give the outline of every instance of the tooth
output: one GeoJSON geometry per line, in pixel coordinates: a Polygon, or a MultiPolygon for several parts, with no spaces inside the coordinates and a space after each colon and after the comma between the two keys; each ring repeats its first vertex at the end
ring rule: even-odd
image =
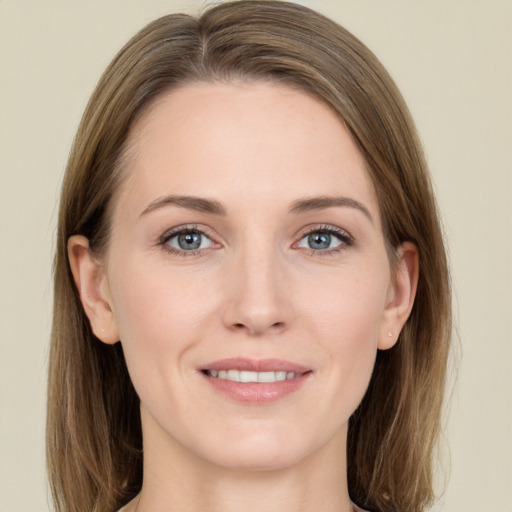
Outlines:
{"type": "Polygon", "coordinates": [[[238,370],[228,370],[227,373],[227,379],[232,381],[239,382],[240,382],[240,371],[238,370]]]}
{"type": "Polygon", "coordinates": [[[258,376],[257,372],[251,371],[240,371],[240,382],[246,382],[244,383],[253,382],[258,382],[258,376]]]}
{"type": "Polygon", "coordinates": [[[258,375],[258,382],[275,382],[276,378],[275,376],[275,372],[271,371],[273,372],[259,372],[258,375]]]}
{"type": "Polygon", "coordinates": [[[209,370],[208,374],[212,377],[238,382],[249,383],[255,382],[268,383],[287,380],[296,378],[299,375],[292,372],[287,372],[283,370],[276,371],[260,372],[231,369],[227,370],[209,370]]]}

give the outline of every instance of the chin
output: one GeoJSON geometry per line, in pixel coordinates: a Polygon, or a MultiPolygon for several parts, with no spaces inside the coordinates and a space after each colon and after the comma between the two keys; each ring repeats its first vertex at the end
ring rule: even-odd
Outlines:
{"type": "Polygon", "coordinates": [[[214,453],[210,452],[207,458],[215,465],[228,470],[251,471],[276,471],[296,466],[320,448],[306,435],[290,434],[286,432],[270,432],[266,431],[252,436],[235,439],[231,438],[223,447],[217,446],[214,453]]]}

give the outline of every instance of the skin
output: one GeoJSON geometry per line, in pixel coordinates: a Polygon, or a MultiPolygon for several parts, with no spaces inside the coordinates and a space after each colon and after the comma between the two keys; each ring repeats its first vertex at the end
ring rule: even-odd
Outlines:
{"type": "Polygon", "coordinates": [[[409,242],[399,248],[399,264],[391,270],[384,241],[377,197],[363,157],[342,123],[326,105],[300,91],[270,83],[220,84],[198,83],[165,94],[150,107],[132,130],[125,178],[114,203],[111,242],[101,262],[90,253],[86,238],[74,235],[68,243],[72,271],[95,335],[106,344],[121,340],[131,378],[140,397],[144,444],[144,483],[140,494],[125,511],[260,511],[354,511],[348,495],[345,454],[348,419],[364,396],[378,349],[391,349],[412,308],[418,273],[417,251],[409,242]],[[276,401],[262,404],[241,403],[215,390],[201,372],[209,362],[232,357],[284,359],[307,367],[311,372],[300,389],[276,401]],[[215,201],[225,214],[207,212],[161,200],[169,196],[192,196],[215,201]],[[174,228],[200,231],[201,248],[193,252],[180,248],[174,228]],[[296,202],[314,197],[344,197],[347,203],[293,211],[296,202]],[[328,248],[312,247],[309,232],[331,236],[328,248]]]}

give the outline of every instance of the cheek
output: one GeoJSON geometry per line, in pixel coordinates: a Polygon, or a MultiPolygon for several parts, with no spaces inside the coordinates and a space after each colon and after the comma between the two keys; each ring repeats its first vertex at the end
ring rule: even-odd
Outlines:
{"type": "Polygon", "coordinates": [[[118,285],[113,287],[112,295],[120,336],[128,366],[133,380],[138,380],[139,373],[145,375],[151,370],[157,373],[161,367],[163,374],[171,365],[175,367],[180,364],[183,353],[197,342],[200,337],[198,330],[201,315],[211,308],[207,294],[202,293],[201,301],[197,300],[203,284],[180,273],[170,273],[167,267],[148,270],[148,265],[136,265],[125,262],[114,277],[113,282],[118,285]],[[122,280],[122,275],[133,275],[131,280],[122,280]]]}
{"type": "Polygon", "coordinates": [[[386,270],[382,271],[378,267],[374,269],[370,266],[363,267],[358,271],[340,271],[317,281],[314,293],[304,293],[304,301],[317,327],[325,332],[325,339],[330,340],[336,339],[340,341],[335,345],[340,347],[353,345],[357,347],[373,343],[376,347],[379,328],[385,308],[388,290],[388,282],[386,270]]]}
{"type": "Polygon", "coordinates": [[[338,277],[325,282],[323,293],[309,294],[309,306],[304,313],[309,315],[317,342],[328,360],[325,365],[329,368],[329,382],[332,392],[325,396],[332,400],[331,406],[337,410],[343,409],[342,415],[350,415],[357,406],[365,393],[373,370],[377,349],[380,326],[386,302],[388,287],[386,272],[373,271],[367,271],[338,277]]]}

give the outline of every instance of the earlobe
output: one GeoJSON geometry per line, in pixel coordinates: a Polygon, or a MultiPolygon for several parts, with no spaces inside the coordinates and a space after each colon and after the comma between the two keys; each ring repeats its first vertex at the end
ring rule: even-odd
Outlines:
{"type": "Polygon", "coordinates": [[[390,289],[389,299],[384,312],[379,335],[378,349],[385,350],[391,348],[397,341],[401,330],[408,318],[413,308],[417,288],[419,273],[419,257],[417,248],[412,242],[405,242],[399,249],[398,254],[399,258],[391,284],[390,289]]]}
{"type": "Polygon", "coordinates": [[[103,266],[91,252],[88,239],[80,234],[69,237],[68,244],[68,256],[73,277],[85,312],[89,320],[92,330],[96,337],[105,343],[110,344],[116,343],[119,339],[118,327],[113,313],[112,304],[107,278],[103,266]]]}

